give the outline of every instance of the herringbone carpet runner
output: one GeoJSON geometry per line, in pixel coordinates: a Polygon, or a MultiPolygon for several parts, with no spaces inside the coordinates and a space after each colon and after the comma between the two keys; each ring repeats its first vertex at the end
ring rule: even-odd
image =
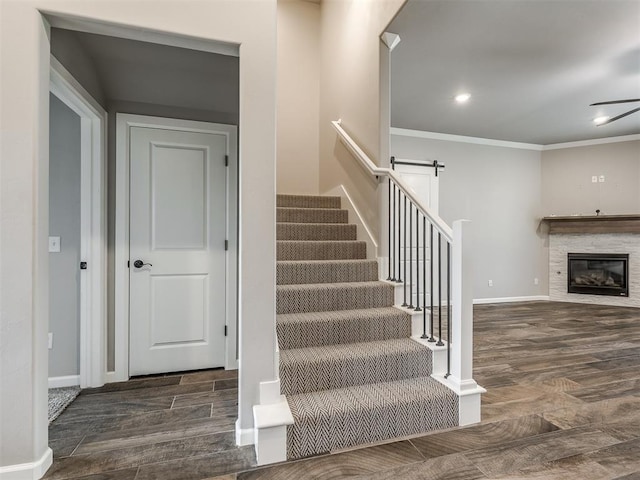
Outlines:
{"type": "Polygon", "coordinates": [[[410,339],[411,317],[394,306],[394,287],[378,280],[378,266],[376,260],[366,260],[366,242],[357,241],[355,225],[348,224],[348,212],[341,209],[340,197],[277,195],[277,333],[280,352],[281,391],[286,396],[296,423],[287,428],[287,452],[290,459],[456,426],[458,422],[458,400],[455,394],[430,377],[432,370],[431,350],[410,339]]]}

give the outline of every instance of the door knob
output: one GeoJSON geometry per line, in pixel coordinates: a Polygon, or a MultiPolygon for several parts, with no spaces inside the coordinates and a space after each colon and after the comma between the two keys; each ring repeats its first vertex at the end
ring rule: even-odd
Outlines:
{"type": "Polygon", "coordinates": [[[135,268],[141,268],[146,265],[151,266],[153,265],[149,263],[145,263],[141,260],[135,260],[133,264],[135,268]]]}

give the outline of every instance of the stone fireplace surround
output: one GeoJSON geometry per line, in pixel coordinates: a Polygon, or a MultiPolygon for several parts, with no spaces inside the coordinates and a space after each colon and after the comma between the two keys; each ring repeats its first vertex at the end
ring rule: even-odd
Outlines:
{"type": "Polygon", "coordinates": [[[594,216],[546,217],[542,220],[549,224],[549,300],[594,304],[619,306],[640,307],[640,215],[617,215],[615,216],[594,216]],[[616,253],[629,254],[629,297],[575,294],[567,292],[568,253],[616,253]]]}

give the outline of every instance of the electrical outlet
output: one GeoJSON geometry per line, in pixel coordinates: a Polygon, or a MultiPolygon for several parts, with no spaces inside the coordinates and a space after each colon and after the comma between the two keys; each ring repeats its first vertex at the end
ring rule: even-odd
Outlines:
{"type": "Polygon", "coordinates": [[[604,183],[605,181],[605,177],[604,175],[600,175],[599,177],[599,181],[600,183],[604,183]]]}
{"type": "Polygon", "coordinates": [[[49,252],[55,253],[60,252],[60,237],[58,236],[50,236],[49,239],[49,252]]]}
{"type": "Polygon", "coordinates": [[[53,334],[54,333],[50,332],[48,334],[48,349],[52,349],[53,345],[53,334]]]}
{"type": "Polygon", "coordinates": [[[539,280],[538,278],[534,278],[534,285],[538,285],[539,284],[539,280]]]}
{"type": "Polygon", "coordinates": [[[492,280],[488,280],[488,285],[489,287],[493,287],[493,282],[492,280]]]}
{"type": "Polygon", "coordinates": [[[598,176],[594,175],[593,177],[592,175],[592,183],[597,183],[598,181],[598,176]]]}

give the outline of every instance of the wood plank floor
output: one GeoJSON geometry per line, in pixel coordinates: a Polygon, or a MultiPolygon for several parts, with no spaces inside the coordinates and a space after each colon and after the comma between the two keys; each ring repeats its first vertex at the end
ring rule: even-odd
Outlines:
{"type": "Polygon", "coordinates": [[[50,427],[50,440],[55,460],[46,479],[123,480],[199,480],[310,479],[442,480],[487,479],[640,480],[640,309],[544,302],[475,306],[475,379],[489,390],[482,402],[483,422],[477,425],[257,469],[252,447],[234,447],[234,424],[237,408],[236,372],[214,371],[139,379],[84,392],[50,427]]]}

